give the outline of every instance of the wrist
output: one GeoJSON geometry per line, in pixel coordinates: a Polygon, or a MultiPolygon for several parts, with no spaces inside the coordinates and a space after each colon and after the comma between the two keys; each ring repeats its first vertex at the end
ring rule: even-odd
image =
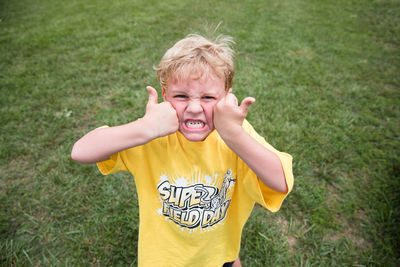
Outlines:
{"type": "Polygon", "coordinates": [[[142,140],[143,138],[144,143],[146,143],[160,136],[157,135],[157,130],[153,125],[152,121],[148,118],[145,115],[144,117],[139,119],[134,122],[133,123],[132,127],[135,129],[140,129],[140,133],[142,140]]]}
{"type": "Polygon", "coordinates": [[[230,126],[227,130],[221,131],[217,130],[222,139],[228,144],[236,141],[240,139],[243,135],[243,134],[247,134],[246,133],[242,127],[243,126],[237,125],[233,125],[235,126],[230,126]]]}

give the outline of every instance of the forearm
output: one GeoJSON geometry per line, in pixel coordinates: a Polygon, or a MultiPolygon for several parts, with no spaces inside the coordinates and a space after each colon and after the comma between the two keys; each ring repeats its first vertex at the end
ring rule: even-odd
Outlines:
{"type": "Polygon", "coordinates": [[[72,159],[81,163],[94,163],[106,160],[112,155],[118,152],[126,149],[144,144],[154,139],[151,132],[147,130],[146,124],[142,118],[133,122],[119,126],[99,128],[90,132],[77,141],[74,145],[71,154],[72,159]]]}
{"type": "Polygon", "coordinates": [[[247,164],[265,185],[274,190],[282,193],[286,193],[288,189],[286,183],[284,174],[280,160],[276,154],[269,150],[259,143],[240,127],[235,134],[231,134],[227,136],[222,137],[227,145],[247,164]]]}

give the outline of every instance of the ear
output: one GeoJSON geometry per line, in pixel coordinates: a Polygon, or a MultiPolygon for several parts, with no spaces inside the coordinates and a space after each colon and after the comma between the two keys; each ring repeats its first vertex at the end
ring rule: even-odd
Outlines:
{"type": "Polygon", "coordinates": [[[164,87],[162,87],[162,94],[164,102],[168,101],[166,99],[166,91],[164,87]]]}

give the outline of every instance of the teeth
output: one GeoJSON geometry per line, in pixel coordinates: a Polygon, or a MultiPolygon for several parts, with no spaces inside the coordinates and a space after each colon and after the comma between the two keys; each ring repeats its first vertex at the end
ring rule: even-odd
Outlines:
{"type": "Polygon", "coordinates": [[[203,122],[199,121],[188,121],[187,123],[186,121],[186,126],[190,128],[202,128],[204,124],[203,122]]]}

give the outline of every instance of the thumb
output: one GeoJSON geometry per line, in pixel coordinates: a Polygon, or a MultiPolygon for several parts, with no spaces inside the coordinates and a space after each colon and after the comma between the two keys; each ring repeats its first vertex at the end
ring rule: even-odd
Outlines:
{"type": "Polygon", "coordinates": [[[158,103],[158,94],[156,90],[152,87],[151,86],[147,86],[146,89],[148,90],[149,96],[148,100],[147,105],[156,104],[158,103]]]}
{"type": "Polygon", "coordinates": [[[242,100],[240,107],[240,109],[245,113],[243,114],[247,114],[249,108],[251,104],[255,102],[256,101],[255,98],[251,97],[246,97],[246,98],[242,100]]]}

